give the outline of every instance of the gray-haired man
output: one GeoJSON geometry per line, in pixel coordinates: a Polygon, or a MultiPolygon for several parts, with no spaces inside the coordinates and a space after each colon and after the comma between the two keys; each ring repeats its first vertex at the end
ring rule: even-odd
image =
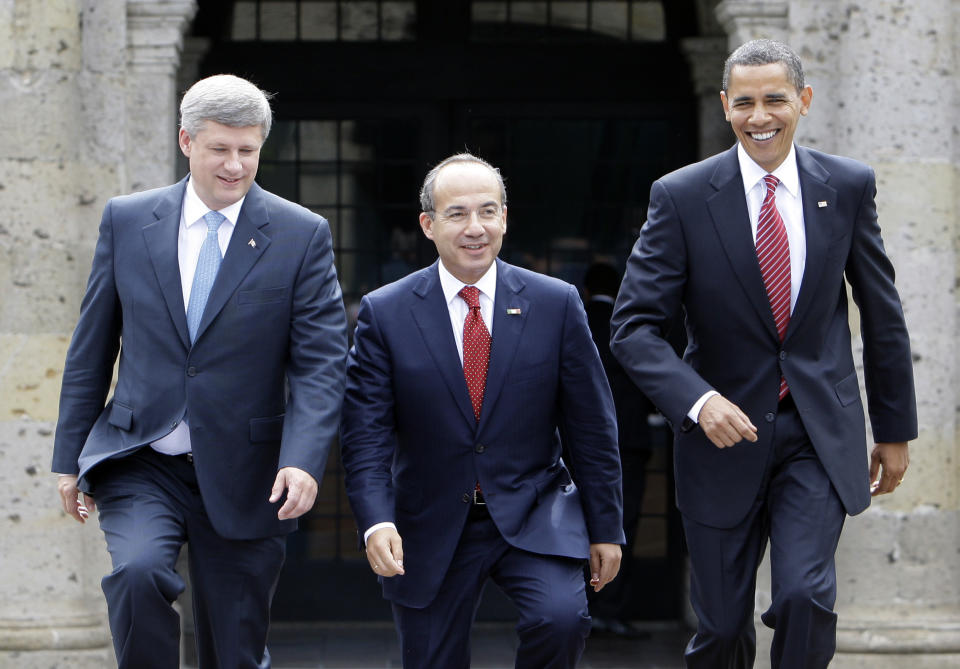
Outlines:
{"type": "Polygon", "coordinates": [[[329,226],[322,217],[265,191],[254,183],[261,147],[269,132],[272,116],[267,96],[249,81],[222,74],[196,83],[182,98],[179,144],[190,163],[190,175],[173,186],[112,199],[106,206],[79,321],[66,360],[52,470],[61,473],[58,486],[65,511],[82,523],[96,503],[114,570],[102,580],[119,667],[170,668],[179,666],[179,620],[171,605],[185,585],[173,568],[183,542],[189,542],[199,667],[268,667],[271,661],[265,647],[271,599],[284,556],[285,535],[296,528],[296,519],[312,507],[338,420],[343,389],[346,321],[334,266],[329,226]],[[107,402],[113,367],[119,351],[117,388],[107,402]]]}

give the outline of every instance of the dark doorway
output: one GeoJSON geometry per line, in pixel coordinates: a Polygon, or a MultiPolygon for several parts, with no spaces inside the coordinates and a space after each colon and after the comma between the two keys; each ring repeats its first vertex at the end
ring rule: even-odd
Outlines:
{"type": "MultiPolygon", "coordinates": [[[[417,193],[424,174],[435,163],[454,152],[470,150],[499,167],[507,182],[510,226],[501,255],[505,260],[580,284],[586,267],[595,260],[607,260],[621,269],[644,220],[651,181],[696,157],[696,102],[678,39],[695,33],[694,0],[648,1],[545,0],[540,2],[447,0],[409,2],[324,0],[201,1],[193,32],[212,40],[199,74],[233,72],[274,92],[275,125],[263,153],[258,181],[266,188],[317,211],[331,220],[339,274],[349,312],[366,292],[435,260],[435,250],[419,231],[417,193]]],[[[355,526],[343,490],[338,456],[331,454],[317,505],[288,541],[288,557],[274,604],[275,620],[366,620],[390,618],[388,608],[358,546],[355,526]]],[[[644,510],[635,551],[634,619],[675,619],[681,614],[683,548],[673,500],[671,445],[665,429],[659,428],[647,475],[644,510]]],[[[510,617],[510,606],[490,588],[480,614],[485,619],[510,617]]]]}

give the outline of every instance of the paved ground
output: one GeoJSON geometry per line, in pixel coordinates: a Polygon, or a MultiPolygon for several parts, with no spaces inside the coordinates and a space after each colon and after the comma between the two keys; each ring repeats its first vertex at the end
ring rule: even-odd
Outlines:
{"type": "MultiPolygon", "coordinates": [[[[273,669],[393,669],[401,667],[395,632],[392,624],[331,624],[278,624],[273,627],[269,644],[273,658],[273,669]]],[[[589,637],[579,669],[680,669],[682,665],[682,652],[690,633],[673,623],[650,623],[637,626],[650,636],[644,639],[629,639],[589,637]]],[[[512,669],[516,642],[511,624],[481,623],[474,626],[472,669],[512,669]]]]}

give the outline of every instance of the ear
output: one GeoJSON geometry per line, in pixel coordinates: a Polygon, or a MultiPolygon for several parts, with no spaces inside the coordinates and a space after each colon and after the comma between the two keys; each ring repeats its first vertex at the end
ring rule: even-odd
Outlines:
{"type": "Polygon", "coordinates": [[[729,122],[730,120],[730,115],[729,104],[728,100],[724,91],[720,92],[721,101],[724,112],[725,119],[729,122]]]}
{"type": "Polygon", "coordinates": [[[506,235],[507,229],[507,207],[503,205],[502,209],[501,226],[501,233],[506,235]]]}
{"type": "Polygon", "coordinates": [[[421,212],[419,219],[420,225],[423,232],[426,237],[431,240],[434,240],[433,231],[434,220],[427,212],[421,212]]]}
{"type": "Polygon", "coordinates": [[[800,114],[804,116],[808,114],[810,105],[812,101],[813,93],[811,86],[807,85],[800,93],[800,99],[801,103],[800,110],[800,114]]]}
{"type": "Polygon", "coordinates": [[[189,135],[185,129],[181,128],[178,137],[178,143],[183,154],[188,158],[190,157],[192,141],[189,135]]]}

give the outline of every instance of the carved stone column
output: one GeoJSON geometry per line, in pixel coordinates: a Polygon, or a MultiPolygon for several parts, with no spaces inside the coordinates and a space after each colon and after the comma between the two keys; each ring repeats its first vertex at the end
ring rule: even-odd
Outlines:
{"type": "Polygon", "coordinates": [[[698,101],[699,132],[698,139],[698,154],[700,158],[705,158],[729,148],[735,141],[735,137],[724,116],[720,95],[722,84],[722,70],[728,51],[725,37],[695,37],[681,40],[681,47],[690,64],[691,72],[698,101]]]}
{"type": "Polygon", "coordinates": [[[130,191],[137,191],[169,184],[175,179],[176,156],[179,152],[176,141],[177,106],[178,102],[177,77],[184,32],[196,11],[196,0],[127,0],[127,45],[128,67],[127,95],[126,172],[130,191]]]}
{"type": "Polygon", "coordinates": [[[0,666],[21,669],[104,669],[115,665],[99,579],[111,568],[96,518],[81,527],[60,510],[55,478],[49,471],[63,362],[89,271],[102,208],[108,198],[133,188],[169,182],[173,171],[172,147],[175,127],[174,80],[181,35],[196,6],[193,2],[128,2],[124,0],[55,0],[48,2],[0,0],[0,107],[6,112],[0,130],[0,486],[5,491],[3,512],[0,516],[0,584],[0,666]]]}
{"type": "Polygon", "coordinates": [[[715,12],[718,20],[724,28],[729,38],[729,50],[731,51],[744,42],[758,38],[768,38],[787,41],[788,33],[788,9],[790,4],[789,0],[724,0],[717,5],[715,12]]]}

